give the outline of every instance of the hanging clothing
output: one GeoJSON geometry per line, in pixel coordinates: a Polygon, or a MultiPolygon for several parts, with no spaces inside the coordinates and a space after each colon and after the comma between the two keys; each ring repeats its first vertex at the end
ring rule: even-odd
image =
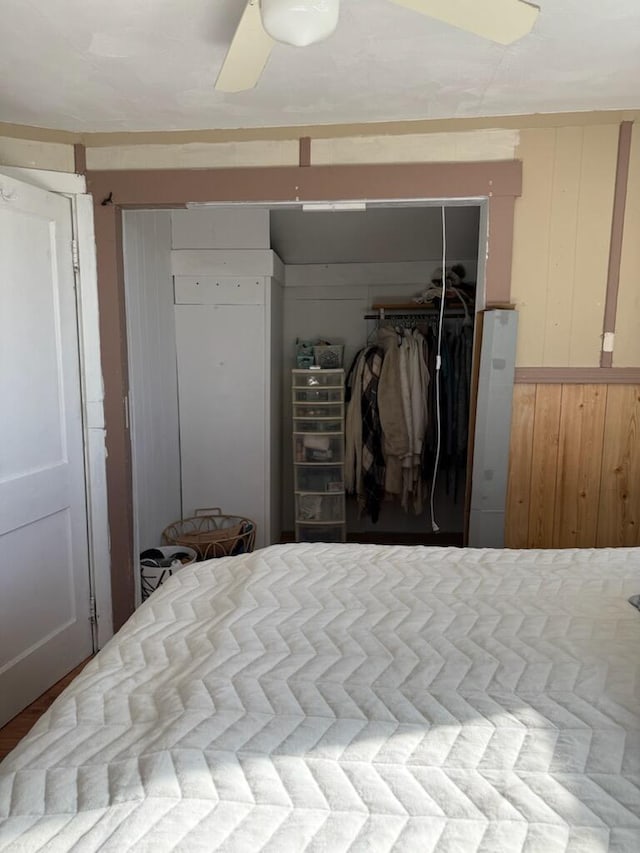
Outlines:
{"type": "Polygon", "coordinates": [[[345,420],[345,490],[351,494],[361,494],[360,484],[362,475],[362,420],[359,402],[362,395],[362,378],[364,366],[363,354],[366,350],[361,350],[355,357],[346,379],[345,397],[347,404],[345,420]]]}
{"type": "MultiPolygon", "coordinates": [[[[441,369],[436,373],[437,336],[432,324],[423,329],[382,326],[377,330],[375,342],[358,353],[347,376],[345,439],[345,487],[347,492],[357,496],[359,508],[374,521],[378,520],[383,500],[396,499],[407,512],[421,513],[432,477],[437,445],[437,388],[435,378],[439,381],[441,442],[440,451],[440,470],[446,474],[445,485],[457,501],[460,482],[464,482],[468,438],[469,404],[473,332],[471,314],[465,310],[466,317],[460,321],[445,320],[441,349],[441,369]]],[[[459,295],[460,301],[465,304],[465,295],[459,295]]]]}
{"type": "Polygon", "coordinates": [[[378,388],[384,353],[380,347],[370,347],[364,354],[363,360],[361,410],[362,422],[362,507],[375,524],[378,520],[380,507],[385,491],[385,460],[382,443],[382,433],[378,405],[378,388]]]}
{"type": "Polygon", "coordinates": [[[391,328],[380,328],[376,337],[384,352],[384,356],[378,388],[378,401],[380,420],[383,436],[383,449],[386,463],[385,490],[389,495],[401,495],[403,482],[402,463],[409,452],[409,436],[405,417],[400,376],[400,350],[397,333],[391,328]]]}
{"type": "Polygon", "coordinates": [[[411,459],[408,467],[409,475],[405,477],[405,484],[403,505],[407,510],[410,501],[414,512],[418,514],[422,512],[423,492],[423,483],[421,474],[422,452],[427,423],[427,408],[426,403],[429,380],[429,376],[423,347],[424,339],[422,335],[416,328],[404,337],[409,349],[407,362],[408,372],[408,383],[410,395],[411,423],[411,433],[410,437],[411,451],[411,459]]]}

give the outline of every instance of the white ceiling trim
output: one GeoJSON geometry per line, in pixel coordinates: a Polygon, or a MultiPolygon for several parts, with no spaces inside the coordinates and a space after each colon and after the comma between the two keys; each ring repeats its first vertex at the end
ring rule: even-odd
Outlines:
{"type": "Polygon", "coordinates": [[[486,130],[393,136],[350,137],[312,140],[311,159],[313,165],[366,163],[373,164],[411,162],[470,162],[514,159],[520,136],[519,130],[486,130]]]}
{"type": "Polygon", "coordinates": [[[10,137],[0,137],[0,164],[28,168],[40,168],[54,171],[69,172],[74,172],[74,150],[71,144],[46,142],[10,137]]]}
{"type": "MultiPolygon", "coordinates": [[[[313,139],[311,145],[311,165],[368,163],[374,164],[412,162],[464,162],[506,160],[515,158],[520,135],[518,130],[496,129],[445,133],[390,135],[366,137],[361,136],[327,139],[313,139]]],[[[87,148],[87,168],[95,170],[186,168],[220,168],[299,165],[299,143],[297,139],[287,140],[205,143],[127,145],[87,148]]]]}
{"type": "Polygon", "coordinates": [[[193,143],[161,145],[150,144],[140,145],[129,145],[86,148],[87,168],[94,170],[194,168],[217,168],[285,166],[298,165],[299,159],[299,141],[295,140],[206,143],[193,143]]]}

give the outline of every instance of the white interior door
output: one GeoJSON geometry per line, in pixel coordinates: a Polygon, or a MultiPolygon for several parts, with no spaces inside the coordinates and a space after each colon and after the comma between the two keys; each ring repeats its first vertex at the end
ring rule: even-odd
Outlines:
{"type": "Polygon", "coordinates": [[[0,176],[0,428],[0,726],[92,653],[83,434],[77,324],[72,247],[72,204],[67,198],[0,176]]]}

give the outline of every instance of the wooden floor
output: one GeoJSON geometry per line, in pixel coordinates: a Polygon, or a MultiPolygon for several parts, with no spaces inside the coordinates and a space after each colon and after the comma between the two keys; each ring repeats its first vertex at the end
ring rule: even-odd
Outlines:
{"type": "Polygon", "coordinates": [[[0,729],[0,761],[6,756],[30,730],[37,721],[69,683],[80,673],[86,664],[92,658],[88,658],[53,686],[24,710],[0,729]]]}

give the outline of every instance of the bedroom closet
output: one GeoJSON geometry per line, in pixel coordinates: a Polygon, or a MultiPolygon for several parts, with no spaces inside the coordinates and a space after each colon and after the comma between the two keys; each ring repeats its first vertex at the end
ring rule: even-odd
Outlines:
{"type": "MultiPolygon", "coordinates": [[[[476,309],[482,297],[476,283],[485,274],[479,258],[480,207],[472,205],[447,206],[445,216],[448,283],[442,319],[440,401],[435,398],[442,257],[442,208],[438,206],[367,206],[366,211],[271,211],[271,245],[285,264],[283,364],[286,370],[294,365],[296,338],[344,344],[344,367],[346,375],[347,539],[365,541],[463,543],[469,443],[471,376],[476,309]],[[371,411],[362,395],[361,378],[364,356],[377,352],[383,374],[385,430],[374,412],[374,428],[366,427],[373,455],[366,476],[348,469],[362,454],[363,411],[371,411]],[[393,429],[398,443],[390,459],[384,457],[385,434],[393,447],[393,429]],[[414,357],[413,390],[406,367],[406,354],[414,357]],[[415,424],[407,431],[406,408],[414,409],[415,424]],[[348,445],[355,428],[359,448],[348,445]],[[436,469],[438,424],[441,432],[436,469]],[[356,384],[357,399],[351,399],[356,384]]],[[[293,529],[293,486],[288,449],[290,428],[285,418],[283,465],[283,523],[285,532],[293,529]]]]}
{"type": "MultiPolygon", "coordinates": [[[[411,486],[394,494],[380,485],[378,506],[372,511],[356,487],[346,501],[346,538],[365,541],[462,543],[468,478],[470,368],[477,307],[482,305],[485,254],[477,250],[487,234],[481,206],[471,203],[446,206],[446,268],[458,265],[453,288],[448,287],[440,325],[438,282],[442,260],[442,206],[361,204],[356,211],[240,206],[124,212],[123,234],[130,390],[123,402],[130,422],[133,477],[135,552],[159,545],[164,527],[202,507],[219,506],[223,511],[256,520],[258,548],[294,536],[294,498],[290,370],[296,366],[296,339],[323,340],[344,346],[344,369],[347,376],[358,352],[385,339],[414,346],[422,353],[425,382],[423,447],[412,444],[411,486]],[[441,399],[434,398],[437,346],[442,367],[441,399]],[[436,486],[432,488],[438,423],[440,432],[436,486]]],[[[400,374],[389,384],[392,389],[403,382],[400,374]]]]}

